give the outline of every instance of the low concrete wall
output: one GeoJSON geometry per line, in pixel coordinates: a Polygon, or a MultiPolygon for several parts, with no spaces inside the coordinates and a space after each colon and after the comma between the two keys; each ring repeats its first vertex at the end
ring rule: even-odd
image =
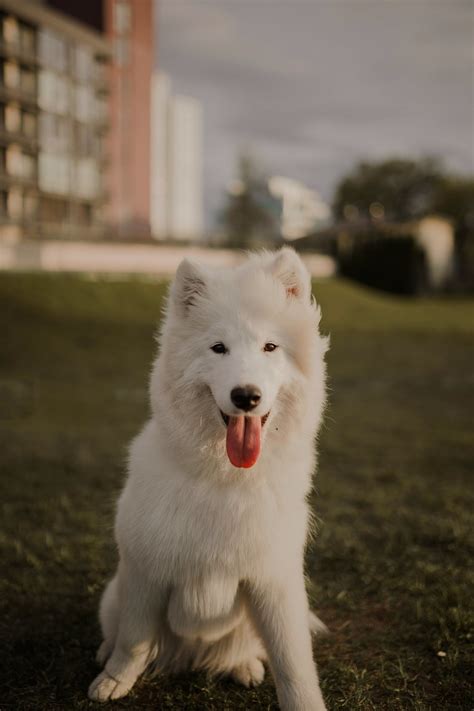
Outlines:
{"type": "MultiPolygon", "coordinates": [[[[212,266],[231,266],[239,264],[245,257],[245,252],[239,251],[198,247],[161,246],[138,244],[129,244],[48,241],[40,242],[32,242],[25,241],[14,244],[0,244],[0,270],[35,271],[46,271],[139,274],[162,276],[173,275],[182,258],[187,257],[212,266]]],[[[302,258],[313,276],[323,278],[333,276],[336,269],[335,261],[327,256],[315,254],[303,254],[302,258]]]]}

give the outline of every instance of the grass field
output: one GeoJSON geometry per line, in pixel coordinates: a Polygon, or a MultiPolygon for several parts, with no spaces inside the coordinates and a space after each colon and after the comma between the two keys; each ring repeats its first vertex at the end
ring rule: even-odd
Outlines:
{"type": "MultiPolygon", "coordinates": [[[[320,440],[321,453],[314,504],[319,520],[319,534],[308,555],[312,602],[332,633],[314,644],[328,709],[471,710],[474,704],[469,677],[472,672],[472,552],[473,470],[474,302],[455,300],[398,301],[336,280],[314,287],[324,312],[323,327],[333,338],[329,356],[330,404],[320,440]]],[[[0,595],[2,640],[0,710],[63,711],[98,708],[86,698],[87,687],[97,671],[93,659],[99,639],[96,611],[100,592],[116,561],[111,532],[114,499],[122,481],[125,445],[147,415],[146,383],[164,286],[138,281],[106,282],[70,276],[0,274],[0,330],[1,582],[0,595]]],[[[274,688],[268,679],[260,689],[248,692],[228,682],[208,682],[203,675],[140,681],[131,696],[111,706],[120,709],[277,709],[274,688]]]]}

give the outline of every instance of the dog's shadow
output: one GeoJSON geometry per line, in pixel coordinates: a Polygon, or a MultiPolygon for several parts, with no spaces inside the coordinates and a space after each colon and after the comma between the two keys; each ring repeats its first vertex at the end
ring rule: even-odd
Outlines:
{"type": "MultiPolygon", "coordinates": [[[[17,596],[16,603],[7,611],[6,622],[9,627],[8,642],[4,648],[5,672],[2,685],[2,708],[18,711],[34,709],[63,710],[98,708],[98,704],[87,700],[87,688],[100,669],[94,658],[101,639],[97,618],[97,610],[100,593],[79,595],[58,591],[36,594],[32,588],[27,594],[17,596]]],[[[206,709],[220,711],[224,709],[265,709],[271,711],[278,709],[274,687],[267,669],[265,681],[256,689],[246,689],[225,677],[210,680],[203,672],[189,672],[172,675],[160,674],[151,677],[146,674],[139,680],[128,696],[113,703],[113,708],[139,709],[206,709]]]]}

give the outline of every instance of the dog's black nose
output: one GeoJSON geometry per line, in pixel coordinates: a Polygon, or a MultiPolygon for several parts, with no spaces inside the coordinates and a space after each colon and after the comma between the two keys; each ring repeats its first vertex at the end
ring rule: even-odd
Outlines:
{"type": "Polygon", "coordinates": [[[259,403],[261,399],[261,391],[255,385],[245,385],[247,386],[233,388],[231,392],[231,399],[233,404],[240,409],[247,412],[255,408],[259,403]]]}

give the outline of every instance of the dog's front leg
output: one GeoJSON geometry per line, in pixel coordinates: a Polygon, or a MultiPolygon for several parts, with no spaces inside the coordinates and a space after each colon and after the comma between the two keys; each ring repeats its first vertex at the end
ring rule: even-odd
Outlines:
{"type": "Polygon", "coordinates": [[[151,592],[148,584],[135,570],[121,561],[118,574],[119,618],[117,637],[113,651],[102,673],[98,675],[89,688],[89,698],[100,701],[117,699],[127,694],[150,660],[156,633],[157,610],[159,602],[151,592]]]}
{"type": "Polygon", "coordinates": [[[248,586],[248,600],[251,614],[265,645],[276,686],[281,711],[325,711],[326,707],[323,700],[313,656],[308,618],[309,610],[302,569],[272,580],[250,582],[248,586]]]}

